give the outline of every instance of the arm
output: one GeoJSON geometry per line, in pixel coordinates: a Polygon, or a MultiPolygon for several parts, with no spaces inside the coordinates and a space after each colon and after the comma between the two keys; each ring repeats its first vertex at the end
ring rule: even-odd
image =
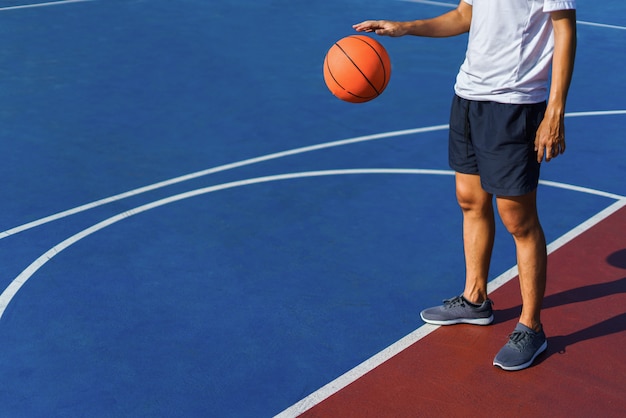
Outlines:
{"type": "Polygon", "coordinates": [[[458,35],[469,31],[472,14],[472,6],[468,4],[465,1],[461,0],[457,8],[440,16],[430,19],[401,22],[382,20],[370,20],[352,26],[357,31],[370,32],[374,32],[379,35],[391,36],[395,37],[399,36],[410,35],[428,37],[448,37],[458,35]]]}
{"type": "Polygon", "coordinates": [[[544,157],[549,161],[565,151],[564,119],[566,99],[572,77],[576,50],[576,10],[563,10],[550,13],[554,30],[554,39],[555,43],[553,57],[551,86],[545,116],[537,131],[535,142],[535,149],[537,153],[537,159],[540,163],[544,157]]]}

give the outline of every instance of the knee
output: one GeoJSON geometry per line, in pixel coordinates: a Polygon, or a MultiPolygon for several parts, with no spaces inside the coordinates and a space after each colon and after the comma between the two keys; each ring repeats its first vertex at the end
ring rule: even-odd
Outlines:
{"type": "Polygon", "coordinates": [[[479,216],[493,216],[493,196],[485,192],[481,189],[477,190],[475,189],[459,187],[457,185],[456,195],[459,206],[465,215],[472,214],[479,216]]]}
{"type": "Polygon", "coordinates": [[[519,217],[500,214],[501,219],[508,232],[512,235],[517,238],[522,238],[528,236],[533,229],[533,224],[527,220],[519,217]]]}
{"type": "Polygon", "coordinates": [[[515,210],[509,211],[499,209],[499,214],[503,224],[509,233],[515,238],[525,238],[541,231],[541,227],[539,221],[536,211],[519,211],[515,210]]]}

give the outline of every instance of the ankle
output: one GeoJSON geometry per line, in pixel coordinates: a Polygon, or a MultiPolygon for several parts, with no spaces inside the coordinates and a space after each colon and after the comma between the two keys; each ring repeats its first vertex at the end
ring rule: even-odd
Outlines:
{"type": "Polygon", "coordinates": [[[462,296],[466,301],[472,304],[479,305],[480,305],[485,302],[488,298],[487,293],[485,292],[464,292],[462,296]]]}
{"type": "Polygon", "coordinates": [[[536,332],[541,332],[543,327],[542,326],[541,322],[537,320],[532,320],[528,321],[520,319],[519,322],[520,323],[536,332]]]}

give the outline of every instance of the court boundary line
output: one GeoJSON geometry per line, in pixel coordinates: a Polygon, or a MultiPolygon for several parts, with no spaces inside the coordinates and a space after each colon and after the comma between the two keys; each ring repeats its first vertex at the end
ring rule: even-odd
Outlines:
{"type": "Polygon", "coordinates": [[[0,320],[8,306],[24,284],[42,267],[60,253],[81,240],[101,230],[119,222],[152,209],[194,197],[218,191],[251,185],[284,180],[329,176],[367,174],[404,174],[453,175],[454,171],[446,170],[416,169],[382,168],[372,168],[368,169],[353,169],[325,170],[290,173],[252,178],[225,183],[196,189],[153,201],[119,213],[82,230],[57,244],[42,254],[17,276],[11,282],[0,295],[0,320]]]}
{"type": "MultiPolygon", "coordinates": [[[[57,244],[41,255],[17,276],[10,283],[0,295],[0,320],[8,306],[24,284],[43,266],[61,252],[90,235],[116,223],[152,209],[194,197],[227,189],[275,181],[316,177],[343,175],[372,174],[411,174],[442,175],[453,176],[455,171],[449,170],[389,168],[363,168],[359,169],[346,169],[324,170],[290,173],[258,177],[235,181],[196,189],[156,200],[119,213],[82,230],[57,244]]],[[[591,194],[615,200],[623,206],[626,205],[626,196],[619,195],[558,182],[548,182],[540,181],[540,184],[591,194]]],[[[573,230],[577,234],[582,233],[579,226],[573,230]]],[[[571,231],[563,236],[574,236],[571,231]]],[[[582,225],[590,225],[589,220],[582,225]]]]}
{"type": "MultiPolygon", "coordinates": [[[[415,128],[368,135],[311,145],[269,154],[209,168],[137,188],[53,214],[0,232],[0,240],[21,232],[86,211],[101,206],[145,193],[216,173],[271,160],[323,149],[382,139],[443,130],[448,129],[450,125],[446,124],[419,128],[415,128]]],[[[626,115],[626,110],[619,110],[572,112],[564,114],[566,118],[574,117],[603,116],[626,115]]]]}
{"type": "MultiPolygon", "coordinates": [[[[424,324],[411,333],[397,341],[342,375],[338,377],[314,392],[276,415],[275,418],[286,418],[295,417],[307,411],[330,397],[392,358],[438,329],[441,325],[424,324]]],[[[622,198],[548,245],[548,254],[551,254],[622,208],[626,206],[626,198],[622,198]]],[[[518,275],[518,267],[514,266],[488,283],[488,292],[491,293],[506,284],[518,275]]]]}
{"type": "MultiPolygon", "coordinates": [[[[234,163],[221,166],[210,169],[201,171],[150,185],[119,194],[68,210],[25,224],[30,226],[19,230],[20,226],[0,233],[0,240],[15,233],[23,231],[94,208],[110,203],[182,182],[222,171],[233,169],[239,167],[286,156],[299,154],[300,152],[295,152],[285,151],[272,154],[268,154],[266,160],[263,157],[253,158],[239,162],[244,164],[234,163]],[[82,210],[75,211],[78,207],[82,210]],[[179,179],[180,181],[171,182],[179,179]],[[131,193],[135,191],[139,191],[136,193],[131,193]]],[[[295,178],[314,177],[313,173],[318,173],[319,175],[339,175],[338,173],[332,174],[320,174],[326,171],[318,171],[314,172],[308,172],[311,176],[296,177],[295,174],[306,174],[304,173],[298,173],[282,174],[274,176],[261,177],[220,184],[213,186],[174,195],[167,198],[157,200],[106,219],[112,219],[120,216],[120,221],[142,213],[148,210],[179,201],[175,200],[158,206],[150,207],[135,213],[135,209],[151,206],[152,204],[169,199],[173,197],[189,194],[191,195],[185,198],[190,198],[212,192],[229,188],[295,178]],[[192,194],[199,190],[209,189],[216,188],[211,192],[192,194]],[[218,187],[227,185],[233,185],[232,187],[225,187],[217,189],[218,187]],[[253,180],[268,179],[267,181],[255,181],[253,180]],[[237,183],[242,183],[238,186],[233,186],[237,183]],[[268,180],[273,177],[277,178],[273,180],[268,180]],[[287,177],[293,175],[295,177],[287,177]]],[[[595,195],[613,198],[617,197],[617,201],[548,245],[548,253],[551,253],[571,241],[625,206],[626,202],[623,197],[600,191],[596,191],[595,195]]],[[[386,361],[439,328],[440,327],[426,324],[380,352],[362,364],[372,361],[378,356],[388,356],[386,361]],[[400,347],[399,351],[395,352],[400,347]]],[[[34,270],[32,275],[49,260],[70,246],[84,238],[100,230],[105,228],[110,225],[105,225],[98,229],[91,230],[107,220],[95,224],[72,237],[77,236],[86,231],[90,231],[76,241],[57,251],[52,251],[56,246],[51,249],[42,256],[48,254],[49,258],[34,270]]],[[[490,288],[490,292],[505,284],[517,276],[517,267],[513,267],[493,280],[489,284],[490,288]],[[502,278],[502,283],[497,282],[502,278]],[[491,288],[496,285],[495,289],[491,288]]],[[[19,6],[13,6],[4,8],[0,8],[0,11],[50,6],[71,3],[76,3],[92,1],[95,0],[61,0],[61,1],[19,6]]],[[[554,182],[541,180],[540,184],[582,192],[584,188],[578,186],[561,184],[554,182]]],[[[360,170],[372,170],[371,174],[386,174],[391,172],[386,169],[355,169],[353,170],[327,170],[328,172],[335,171],[346,172],[340,174],[366,174],[364,173],[356,173],[360,170]],[[348,173],[346,171],[354,171],[354,173],[348,173]]],[[[626,30],[626,27],[588,22],[578,20],[578,24],[615,29],[626,30]]],[[[315,148],[316,146],[298,148],[290,151],[295,151],[311,148],[313,148],[302,152],[306,152],[326,148],[333,146],[345,145],[348,143],[315,148]]],[[[431,1],[425,1],[401,0],[428,4],[449,5],[446,3],[431,1]]],[[[316,405],[342,388],[342,387],[298,413],[302,413],[316,405]]],[[[447,175],[451,173],[434,173],[440,171],[442,172],[446,170],[423,170],[425,174],[436,174],[447,175]]],[[[413,173],[403,173],[403,171],[414,171],[411,169],[388,169],[401,174],[415,174],[413,173]]],[[[383,363],[382,362],[373,366],[368,372],[383,363]]],[[[0,311],[0,319],[4,311],[4,306],[0,311]]],[[[339,143],[344,141],[335,141],[327,144],[339,143]]],[[[71,238],[71,237],[58,244],[63,244],[71,238]]],[[[362,142],[367,140],[355,141],[350,143],[362,142]]],[[[579,112],[588,114],[594,112],[579,112]]],[[[408,135],[414,132],[410,133],[400,135],[408,135]]],[[[282,413],[276,416],[283,416],[282,413]]]]}
{"type": "MultiPolygon", "coordinates": [[[[11,301],[20,289],[37,271],[58,254],[88,236],[120,221],[154,208],[195,196],[229,188],[286,179],[345,174],[378,174],[385,173],[408,174],[433,174],[454,175],[452,170],[434,170],[387,168],[385,169],[351,169],[316,171],[283,174],[242,180],[210,186],[178,194],[142,205],[103,220],[62,241],[37,258],[10,283],[0,296],[0,320],[11,301]]],[[[280,413],[276,417],[292,416],[295,411],[299,414],[311,408],[379,365],[432,332],[439,327],[425,325],[406,336],[280,413]]],[[[439,125],[431,127],[403,130],[324,143],[290,150],[241,161],[186,175],[131,191],[153,189],[169,185],[174,180],[181,181],[258,162],[325,148],[383,138],[447,129],[449,125],[439,125]]],[[[616,202],[561,237],[548,246],[549,253],[562,246],[626,205],[626,197],[619,195],[573,185],[541,180],[540,184],[582,192],[588,192],[595,195],[616,199],[616,202]]],[[[508,282],[518,274],[515,266],[489,283],[490,291],[508,282]]],[[[626,114],[626,109],[612,111],[576,112],[565,115],[570,117],[626,114]]],[[[89,204],[78,207],[84,210],[95,206],[89,204]]],[[[72,214],[70,210],[62,212],[66,217],[72,214]]],[[[111,197],[128,196],[129,192],[111,197]]],[[[113,201],[109,198],[94,202],[113,201]]],[[[0,232],[0,239],[7,236],[0,232]]]]}
{"type": "MultiPolygon", "coordinates": [[[[224,189],[272,181],[308,177],[343,174],[373,174],[390,173],[435,174],[454,175],[452,170],[433,170],[388,168],[386,169],[352,169],[317,171],[284,174],[254,178],[215,185],[181,193],[145,204],[115,215],[93,225],[62,241],[37,258],[10,283],[0,295],[0,320],[8,306],[19,290],[37,271],[58,254],[84,238],[120,221],[154,208],[196,196],[224,189]]],[[[50,216],[24,225],[29,225],[24,230],[108,203],[148,191],[213,173],[278,158],[332,147],[385,138],[448,129],[448,125],[437,125],[429,127],[404,130],[364,136],[303,147],[262,156],[211,168],[139,188],[50,216]]],[[[432,332],[439,327],[424,325],[367,360],[278,414],[277,417],[287,417],[296,412],[300,414],[311,408],[379,365],[432,332]]],[[[540,184],[603,196],[617,200],[614,204],[567,233],[548,246],[550,252],[570,241],[620,208],[626,206],[626,197],[615,194],[577,186],[548,181],[540,180],[540,184]]],[[[489,283],[490,289],[501,286],[509,281],[517,275],[517,267],[514,266],[489,283]]],[[[567,117],[614,115],[626,114],[625,110],[568,113],[567,117]]],[[[12,235],[6,232],[0,233],[0,239],[12,235]]]]}
{"type": "Polygon", "coordinates": [[[104,205],[169,186],[217,173],[262,162],[324,149],[381,139],[443,130],[448,129],[449,124],[394,131],[383,133],[362,136],[312,145],[269,154],[222,165],[176,177],[141,187],[82,205],[35,220],[4,231],[0,233],[0,240],[23,231],[104,205]]]}
{"type": "Polygon", "coordinates": [[[96,0],[59,0],[59,1],[40,3],[36,3],[20,5],[12,6],[0,7],[0,11],[5,11],[31,8],[52,6],[61,5],[73,3],[77,3],[94,1],[96,0]]]}

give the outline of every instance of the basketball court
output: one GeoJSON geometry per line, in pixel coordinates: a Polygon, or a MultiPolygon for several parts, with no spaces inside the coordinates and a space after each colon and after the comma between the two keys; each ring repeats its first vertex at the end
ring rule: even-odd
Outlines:
{"type": "Polygon", "coordinates": [[[626,43],[626,5],[620,0],[578,0],[578,57],[567,109],[567,152],[542,167],[538,208],[549,245],[549,276],[543,316],[549,347],[531,368],[510,374],[492,366],[491,361],[512,330],[521,309],[513,240],[498,222],[489,286],[497,319],[490,327],[424,325],[418,312],[462,292],[464,273],[461,236],[461,214],[454,197],[454,177],[447,164],[447,124],[454,80],[468,39],[378,38],[391,57],[392,77],[383,95],[368,103],[351,105],[335,98],[324,85],[321,67],[327,50],[337,40],[353,33],[351,25],[369,18],[410,19],[434,16],[454,6],[451,2],[384,0],[365,1],[87,0],[41,2],[9,0],[0,3],[1,62],[0,107],[2,206],[0,221],[0,373],[0,416],[66,416],[367,417],[493,415],[622,417],[625,411],[626,277],[626,112],[624,58],[626,43]]]}

